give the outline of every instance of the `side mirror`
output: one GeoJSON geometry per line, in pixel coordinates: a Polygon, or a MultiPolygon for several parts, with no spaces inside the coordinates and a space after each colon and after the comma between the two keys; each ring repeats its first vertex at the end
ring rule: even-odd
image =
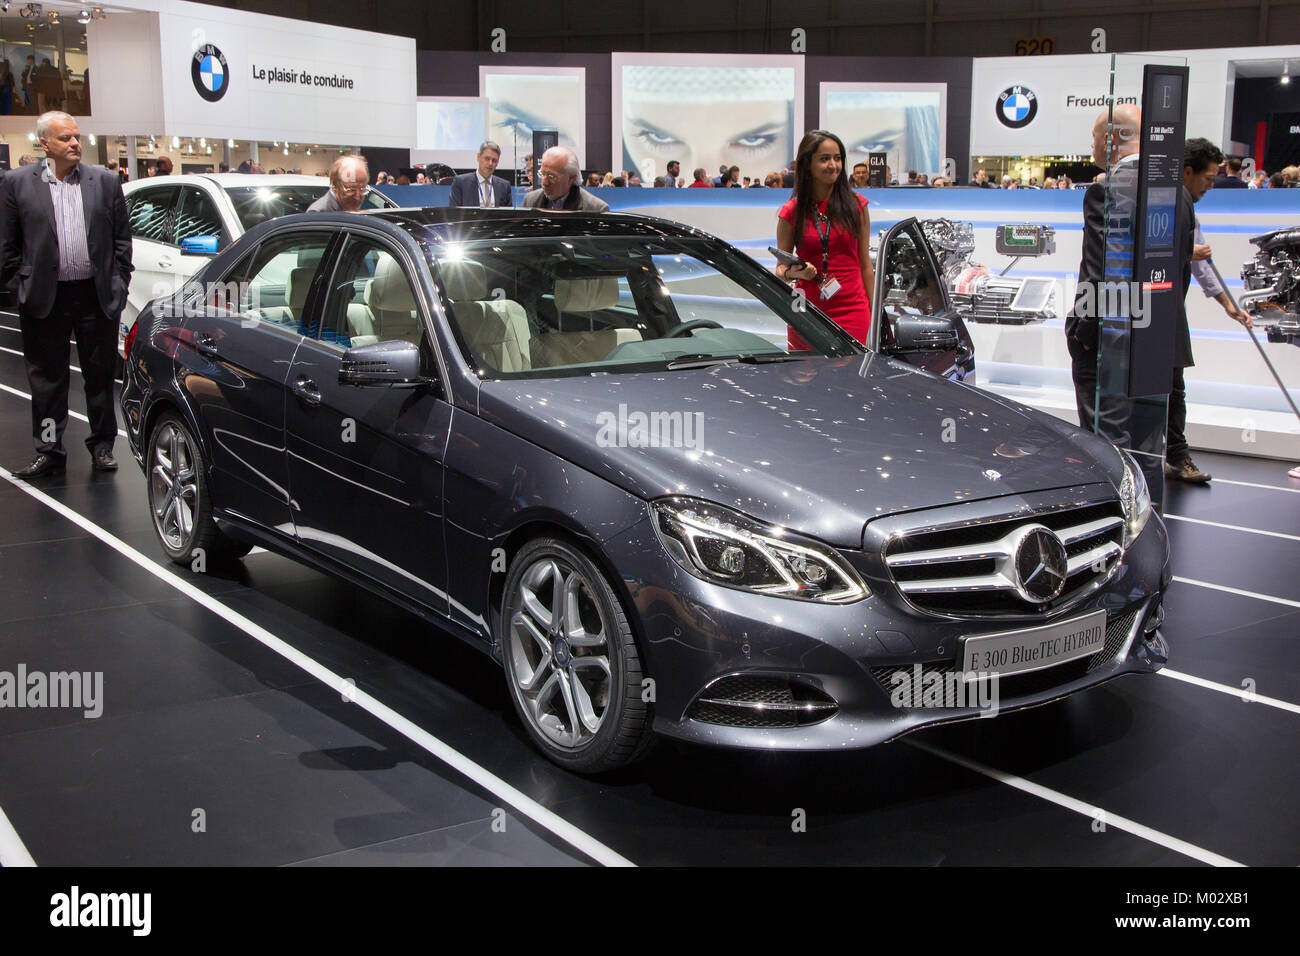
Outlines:
{"type": "Polygon", "coordinates": [[[340,365],[339,384],[358,386],[383,386],[405,388],[419,387],[428,384],[430,380],[421,374],[421,356],[419,346],[403,341],[387,341],[353,347],[345,351],[340,365]]]}
{"type": "Polygon", "coordinates": [[[892,322],[894,343],[890,351],[901,352],[931,352],[957,350],[960,346],[960,339],[952,317],[945,315],[927,315],[909,312],[894,316],[892,322]]]}
{"type": "Polygon", "coordinates": [[[181,253],[187,255],[214,255],[218,252],[219,236],[215,235],[201,235],[186,238],[181,241],[180,246],[181,253]]]}

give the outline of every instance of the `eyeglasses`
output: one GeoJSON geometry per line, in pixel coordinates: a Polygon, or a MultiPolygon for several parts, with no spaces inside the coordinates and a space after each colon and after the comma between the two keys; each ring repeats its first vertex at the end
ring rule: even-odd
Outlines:
{"type": "Polygon", "coordinates": [[[337,184],[338,191],[351,194],[359,194],[364,193],[367,187],[366,184],[343,184],[337,184]]]}
{"type": "Polygon", "coordinates": [[[555,173],[543,171],[540,175],[540,179],[545,182],[554,182],[567,177],[567,174],[559,173],[555,173]]]}

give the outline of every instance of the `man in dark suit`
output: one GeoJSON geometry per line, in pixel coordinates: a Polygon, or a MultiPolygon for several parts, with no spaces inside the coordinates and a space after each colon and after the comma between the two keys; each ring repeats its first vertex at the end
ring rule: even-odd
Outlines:
{"type": "Polygon", "coordinates": [[[607,203],[583,189],[579,184],[580,168],[576,154],[566,147],[556,145],[543,154],[540,164],[542,187],[526,194],[522,202],[524,208],[558,209],[571,211],[608,212],[609,207],[607,203]]]}
{"type": "Polygon", "coordinates": [[[1249,188],[1248,183],[1241,178],[1242,160],[1237,157],[1230,157],[1219,171],[1212,184],[1215,189],[1249,188]]]}
{"type": "Polygon", "coordinates": [[[510,185],[505,179],[494,175],[500,158],[500,148],[495,142],[486,141],[480,146],[477,156],[477,171],[456,176],[452,182],[449,199],[449,206],[510,207],[512,203],[510,185]]]}
{"type": "Polygon", "coordinates": [[[1141,119],[1140,109],[1134,104],[1115,105],[1113,115],[1103,110],[1093,128],[1093,160],[1098,166],[1109,167],[1106,183],[1093,182],[1084,193],[1082,250],[1077,296],[1066,318],[1065,328],[1080,427],[1096,432],[1122,446],[1127,445],[1127,411],[1122,402],[1097,398],[1098,361],[1101,303],[1113,297],[1105,291],[1107,282],[1131,282],[1131,270],[1141,119]],[[1107,275],[1108,259],[1112,265],[1112,275],[1107,275]]]}
{"type": "Polygon", "coordinates": [[[46,161],[8,172],[0,184],[0,286],[18,280],[17,297],[24,355],[32,398],[33,430],[37,454],[28,466],[14,473],[19,477],[34,478],[62,471],[66,465],[62,437],[68,419],[69,365],[69,336],[75,333],[91,432],[86,442],[96,471],[113,471],[117,466],[112,451],[117,431],[113,386],[118,324],[133,267],[131,233],[119,177],[104,169],[82,165],[78,124],[66,113],[54,111],[39,116],[36,130],[46,154],[46,161]]]}

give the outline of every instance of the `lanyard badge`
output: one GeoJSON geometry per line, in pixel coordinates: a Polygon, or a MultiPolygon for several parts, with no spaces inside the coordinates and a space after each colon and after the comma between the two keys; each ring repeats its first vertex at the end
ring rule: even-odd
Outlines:
{"type": "Polygon", "coordinates": [[[819,210],[815,210],[815,224],[822,247],[822,272],[823,280],[820,286],[820,296],[822,300],[828,300],[838,292],[841,286],[839,280],[829,274],[830,221],[827,215],[819,210]]]}

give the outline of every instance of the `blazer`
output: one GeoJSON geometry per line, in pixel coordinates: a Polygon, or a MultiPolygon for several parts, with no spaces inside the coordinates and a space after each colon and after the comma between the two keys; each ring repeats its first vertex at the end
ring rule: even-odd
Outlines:
{"type": "MultiPolygon", "coordinates": [[[[42,162],[7,172],[0,182],[0,285],[7,286],[17,277],[18,313],[38,320],[47,317],[53,307],[57,286],[59,251],[50,188],[41,175],[46,163],[42,162]]],[[[125,304],[132,270],[132,242],[128,215],[120,180],[115,172],[82,163],[80,169],[82,200],[89,256],[94,272],[93,279],[102,311],[116,323],[125,304]]]]}
{"type": "MultiPolygon", "coordinates": [[[[448,206],[480,206],[477,171],[456,176],[452,181],[448,206]]],[[[494,199],[496,207],[512,207],[511,186],[504,178],[493,175],[490,181],[494,194],[494,199]]]]}
{"type": "MultiPolygon", "coordinates": [[[[610,207],[605,201],[588,192],[575,182],[564,202],[563,209],[569,211],[608,212],[610,207]]],[[[539,188],[528,192],[524,197],[521,205],[525,208],[541,208],[545,198],[544,190],[539,188]]]]}
{"type": "MultiPolygon", "coordinates": [[[[1115,165],[1108,177],[1108,183],[1091,183],[1084,194],[1082,250],[1076,299],[1065,319],[1065,336],[1091,348],[1097,347],[1100,324],[1097,307],[1100,284],[1106,282],[1106,252],[1109,243],[1121,263],[1126,253],[1131,264],[1132,252],[1132,231],[1135,227],[1137,172],[1137,160],[1115,165]],[[1106,234],[1107,207],[1110,211],[1111,235],[1106,234]]],[[[1131,281],[1127,275],[1122,281],[1131,281]]]]}

